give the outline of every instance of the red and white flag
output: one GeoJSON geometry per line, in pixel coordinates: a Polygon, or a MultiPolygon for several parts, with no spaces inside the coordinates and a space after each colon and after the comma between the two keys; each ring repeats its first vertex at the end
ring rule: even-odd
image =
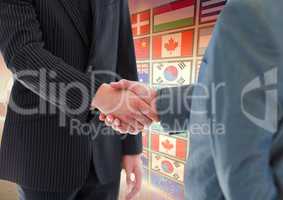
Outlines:
{"type": "Polygon", "coordinates": [[[150,33],[150,10],[149,10],[138,13],[134,14],[133,14],[131,18],[132,24],[132,31],[134,36],[138,36],[145,35],[150,33]]]}
{"type": "Polygon", "coordinates": [[[156,134],[152,134],[151,138],[152,140],[152,150],[156,152],[159,152],[172,156],[181,160],[186,160],[187,152],[187,141],[182,139],[170,137],[168,136],[156,134]]]}
{"type": "Polygon", "coordinates": [[[194,34],[192,30],[187,30],[189,31],[186,31],[170,34],[163,35],[153,36],[153,59],[176,58],[183,57],[191,57],[193,54],[193,42],[194,34]]]}

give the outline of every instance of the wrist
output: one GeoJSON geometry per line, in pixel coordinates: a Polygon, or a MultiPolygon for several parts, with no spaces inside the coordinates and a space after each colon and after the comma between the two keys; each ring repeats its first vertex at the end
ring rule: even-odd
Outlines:
{"type": "Polygon", "coordinates": [[[140,160],[142,156],[142,153],[138,153],[140,154],[126,155],[125,156],[124,154],[123,159],[126,159],[131,158],[136,160],[140,160]]]}
{"type": "Polygon", "coordinates": [[[103,102],[104,96],[107,92],[109,90],[110,86],[109,84],[103,83],[97,90],[97,91],[91,103],[91,108],[94,109],[99,109],[100,111],[103,102]]]}

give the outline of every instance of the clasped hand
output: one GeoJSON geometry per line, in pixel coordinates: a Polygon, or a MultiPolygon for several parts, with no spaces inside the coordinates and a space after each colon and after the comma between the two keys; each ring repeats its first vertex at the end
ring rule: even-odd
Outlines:
{"type": "Polygon", "coordinates": [[[156,108],[156,99],[157,95],[155,90],[151,89],[140,83],[134,81],[122,80],[115,83],[107,84],[103,84],[98,90],[95,97],[92,102],[92,108],[97,108],[101,112],[100,116],[100,120],[105,122],[107,126],[111,126],[115,130],[121,133],[125,133],[136,134],[143,130],[154,122],[158,122],[159,119],[156,108]]]}

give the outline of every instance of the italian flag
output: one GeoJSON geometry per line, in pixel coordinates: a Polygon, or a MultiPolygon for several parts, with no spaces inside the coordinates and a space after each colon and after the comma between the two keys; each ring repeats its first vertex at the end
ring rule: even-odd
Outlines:
{"type": "Polygon", "coordinates": [[[190,26],[194,24],[195,8],[195,0],[180,0],[175,2],[167,4],[163,6],[156,8],[153,10],[154,22],[153,31],[156,32],[166,31],[168,30],[180,28],[190,26]]]}

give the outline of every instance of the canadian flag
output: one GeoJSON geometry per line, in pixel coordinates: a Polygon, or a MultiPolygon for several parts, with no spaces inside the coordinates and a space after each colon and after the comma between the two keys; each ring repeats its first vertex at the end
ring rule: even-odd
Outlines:
{"type": "Polygon", "coordinates": [[[131,18],[132,24],[132,31],[134,36],[138,36],[145,35],[150,33],[150,11],[148,10],[149,11],[144,11],[139,13],[133,14],[131,18]]]}
{"type": "Polygon", "coordinates": [[[155,36],[153,38],[153,58],[155,59],[185,57],[191,57],[193,53],[193,31],[189,30],[190,31],[186,31],[177,33],[155,36]]]}
{"type": "Polygon", "coordinates": [[[185,160],[186,159],[187,151],[187,141],[185,140],[175,138],[167,136],[156,134],[152,134],[151,138],[152,142],[152,146],[151,147],[153,151],[163,153],[177,158],[181,160],[185,160]]]}

